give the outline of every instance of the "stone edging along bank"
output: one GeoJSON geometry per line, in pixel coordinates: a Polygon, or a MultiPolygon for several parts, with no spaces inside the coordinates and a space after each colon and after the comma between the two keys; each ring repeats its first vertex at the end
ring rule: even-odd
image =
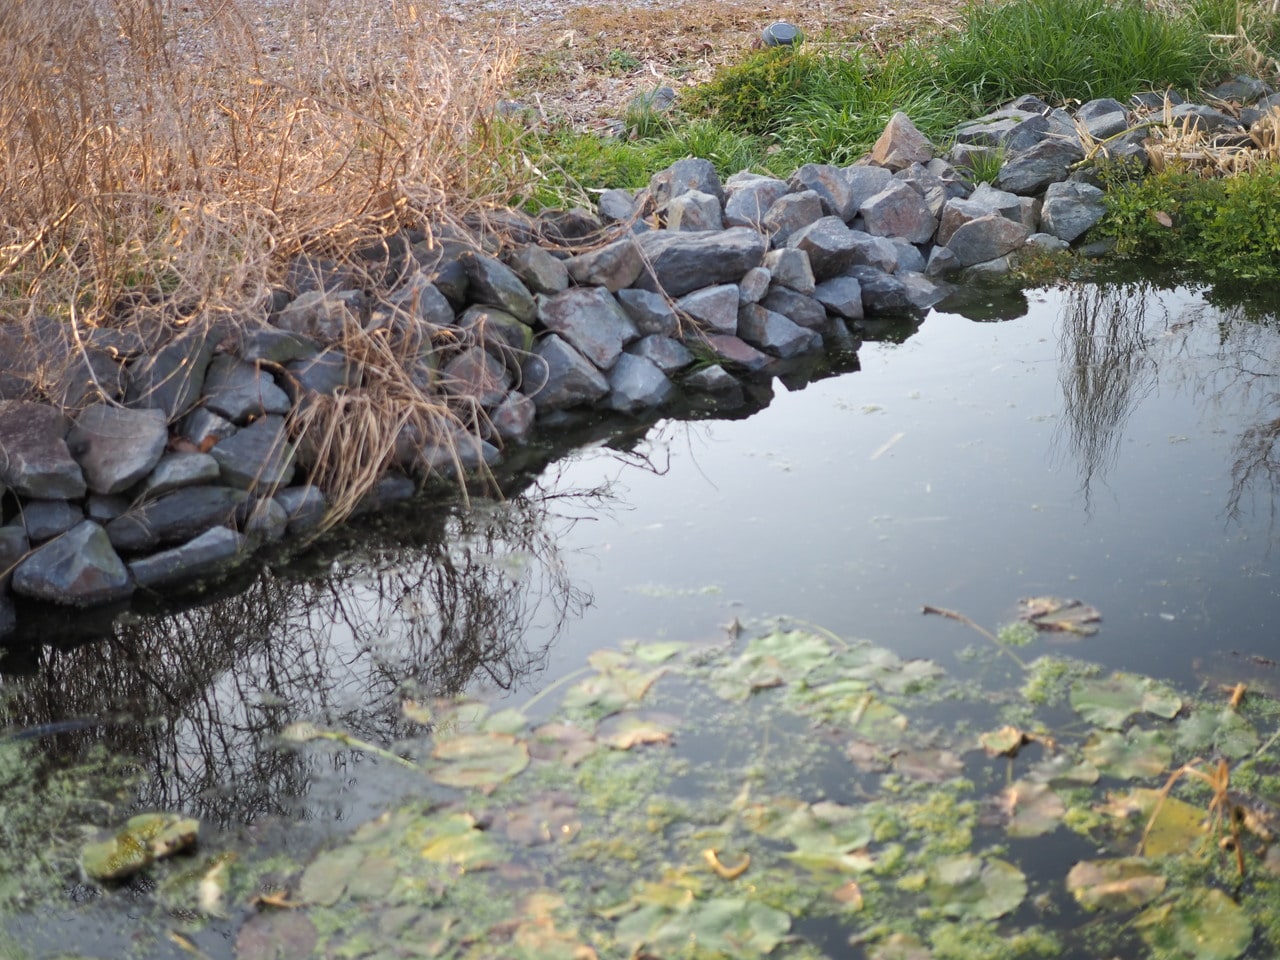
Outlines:
{"type": "Polygon", "coordinates": [[[407,497],[426,476],[493,465],[540,429],[554,429],[582,410],[651,416],[681,397],[696,397],[727,411],[743,403],[743,381],[769,376],[794,359],[830,348],[852,349],[865,319],[924,312],[959,281],[1007,272],[1022,248],[1065,249],[1096,223],[1105,211],[1094,165],[1084,164],[1086,142],[1106,141],[1105,154],[1144,170],[1149,116],[1154,110],[1219,137],[1247,139],[1247,128],[1280,101],[1262,84],[1239,80],[1213,91],[1215,101],[1253,102],[1237,116],[1160,94],[1140,95],[1129,105],[1097,99],[1069,113],[1028,96],[958,129],[954,148],[943,159],[902,113],[894,116],[869,155],[850,167],[807,164],[785,180],[742,172],[721,183],[709,161],[688,158],[655,175],[646,190],[602,193],[598,211],[506,216],[501,246],[471,239],[396,237],[382,254],[385,281],[375,290],[343,268],[300,259],[264,321],[227,330],[173,331],[165,342],[147,344],[139,333],[92,329],[70,350],[62,323],[50,320],[39,343],[0,343],[11,364],[0,377],[0,397],[29,395],[33,382],[21,374],[60,350],[74,361],[41,390],[60,405],[0,398],[0,481],[20,506],[12,521],[0,529],[0,634],[16,629],[15,598],[82,608],[121,601],[137,590],[159,591],[223,574],[266,543],[305,536],[322,524],[331,505],[301,467],[289,416],[314,396],[359,390],[363,373],[335,344],[347,324],[409,328],[422,344],[415,381],[427,393],[483,409],[483,430],[427,440],[404,435],[383,492],[407,497]],[[1003,161],[994,184],[971,187],[959,170],[975,154],[1000,150],[1003,161]]]}

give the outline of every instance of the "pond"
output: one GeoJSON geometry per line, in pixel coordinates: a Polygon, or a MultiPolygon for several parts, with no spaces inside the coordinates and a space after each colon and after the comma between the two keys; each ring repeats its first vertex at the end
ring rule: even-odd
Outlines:
{"type": "Polygon", "coordinates": [[[872,956],[1271,956],[1280,919],[1256,906],[1277,893],[1265,822],[1279,797],[1274,740],[1279,690],[1276,505],[1280,472],[1280,332],[1274,305],[1213,303],[1205,290],[1116,280],[968,297],[915,323],[871,330],[856,356],[776,381],[752,398],[753,415],[585,430],[570,450],[537,450],[501,500],[423,501],[354,522],[300,558],[282,557],[212,595],[120,614],[106,629],[49,625],[3,659],[0,821],[11,863],[0,869],[0,956],[872,956]],[[84,824],[116,830],[142,810],[199,818],[200,846],[105,883],[76,877],[84,824]],[[1240,860],[1200,849],[1205,818],[1240,851],[1240,860]],[[1130,857],[1145,828],[1169,848],[1165,857],[1130,857]],[[1040,768],[1092,763],[1092,780],[1040,768]],[[1100,888],[1120,890],[1118,905],[1090,901],[1100,888]],[[1203,923],[1226,933],[1195,940],[1203,923]]]}

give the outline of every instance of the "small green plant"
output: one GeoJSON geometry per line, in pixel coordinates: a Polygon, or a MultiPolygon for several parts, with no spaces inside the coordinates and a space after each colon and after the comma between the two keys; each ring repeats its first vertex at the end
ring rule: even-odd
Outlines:
{"type": "Polygon", "coordinates": [[[631,73],[641,68],[643,62],[629,52],[619,49],[614,49],[605,57],[605,68],[612,75],[621,75],[631,73]]]}

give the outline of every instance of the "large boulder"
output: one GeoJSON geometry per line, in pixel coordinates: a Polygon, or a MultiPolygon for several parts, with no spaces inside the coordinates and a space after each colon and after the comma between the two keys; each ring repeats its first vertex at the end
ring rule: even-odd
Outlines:
{"type": "Polygon", "coordinates": [[[134,589],[133,581],[123,562],[115,551],[105,530],[94,521],[84,520],[67,532],[34,550],[13,571],[12,590],[19,595],[63,605],[86,607],[110,602],[128,597],[134,589]]]}
{"type": "Polygon", "coordinates": [[[137,506],[107,523],[106,533],[115,549],[127,552],[139,552],[188,540],[212,527],[232,523],[240,507],[248,497],[244,490],[220,486],[196,486],[183,488],[137,506]]]}
{"type": "Polygon", "coordinates": [[[541,340],[523,366],[522,389],[534,402],[539,411],[562,409],[595,402],[608,393],[609,384],[598,368],[558,335],[552,334],[541,340]]]}
{"type": "Polygon", "coordinates": [[[601,370],[609,370],[617,360],[625,345],[639,336],[635,326],[612,294],[603,287],[574,287],[549,297],[538,297],[538,318],[547,329],[560,336],[601,370]]]}
{"type": "Polygon", "coordinates": [[[86,491],[86,482],[80,465],[72,456],[65,441],[70,423],[59,411],[49,405],[15,400],[2,400],[0,404],[0,482],[21,496],[51,499],[68,499],[83,496],[86,491]]]}
{"type": "Polygon", "coordinates": [[[704,286],[737,281],[749,270],[761,264],[767,247],[764,237],[756,231],[748,228],[737,227],[721,231],[692,232],[674,231],[650,231],[639,236],[638,241],[646,259],[646,267],[635,285],[643,289],[665,291],[666,295],[678,297],[704,286]]]}

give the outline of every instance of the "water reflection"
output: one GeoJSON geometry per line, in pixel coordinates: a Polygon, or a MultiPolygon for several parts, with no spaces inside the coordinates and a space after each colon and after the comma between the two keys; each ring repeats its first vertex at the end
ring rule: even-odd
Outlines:
{"type": "MultiPolygon", "coordinates": [[[[241,592],[175,614],[127,615],[101,642],[38,648],[33,673],[2,677],[8,695],[0,725],[35,732],[63,726],[65,718],[83,718],[84,727],[49,735],[51,749],[74,756],[94,742],[136,759],[146,772],[137,801],[138,807],[187,810],[220,824],[252,821],[265,814],[292,813],[325,762],[307,754],[277,749],[272,736],[290,722],[307,719],[379,744],[392,743],[410,734],[398,708],[402,697],[447,694],[475,686],[509,689],[543,667],[549,645],[590,599],[569,581],[556,547],[567,501],[579,501],[583,512],[599,510],[607,490],[555,494],[554,503],[536,487],[496,504],[394,515],[344,535],[360,537],[358,550],[338,540],[298,565],[266,570],[241,592]]],[[[329,762],[343,764],[353,759],[341,754],[329,762]]]]}

